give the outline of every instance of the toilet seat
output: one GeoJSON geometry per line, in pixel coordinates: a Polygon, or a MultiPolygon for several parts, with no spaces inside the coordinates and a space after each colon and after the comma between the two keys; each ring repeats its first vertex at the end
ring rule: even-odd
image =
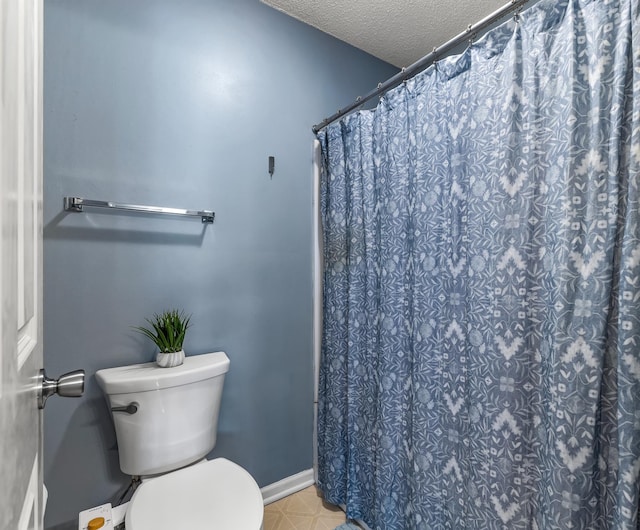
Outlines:
{"type": "Polygon", "coordinates": [[[127,530],[174,530],[178,529],[253,530],[260,530],[262,526],[264,506],[261,493],[255,481],[246,470],[224,458],[217,458],[163,475],[143,482],[135,492],[126,515],[125,524],[127,530]]]}

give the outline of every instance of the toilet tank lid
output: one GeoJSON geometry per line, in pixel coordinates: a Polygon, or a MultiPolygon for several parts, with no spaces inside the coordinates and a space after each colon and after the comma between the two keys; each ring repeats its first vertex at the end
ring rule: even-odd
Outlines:
{"type": "Polygon", "coordinates": [[[183,385],[212,378],[224,374],[228,371],[230,362],[227,356],[223,351],[185,357],[184,363],[178,367],[164,368],[157,366],[155,362],[139,364],[103,369],[96,372],[96,378],[100,386],[105,393],[110,395],[137,392],[151,391],[183,385]]]}

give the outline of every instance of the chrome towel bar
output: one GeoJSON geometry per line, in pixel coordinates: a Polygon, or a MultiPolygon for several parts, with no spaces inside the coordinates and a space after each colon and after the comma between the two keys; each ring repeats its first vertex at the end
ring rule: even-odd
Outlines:
{"type": "Polygon", "coordinates": [[[213,211],[203,210],[200,211],[174,208],[118,203],[109,201],[101,201],[86,199],[78,197],[64,197],[64,207],[65,211],[83,212],[85,207],[114,209],[131,211],[143,213],[160,214],[193,217],[200,217],[203,223],[214,223],[215,214],[213,211]]]}

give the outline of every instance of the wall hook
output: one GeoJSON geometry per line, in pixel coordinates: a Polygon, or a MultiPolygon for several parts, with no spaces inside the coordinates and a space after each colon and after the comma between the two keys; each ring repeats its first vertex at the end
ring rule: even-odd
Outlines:
{"type": "Polygon", "coordinates": [[[270,177],[271,178],[272,178],[275,170],[275,157],[273,156],[269,156],[268,159],[268,170],[270,177]]]}

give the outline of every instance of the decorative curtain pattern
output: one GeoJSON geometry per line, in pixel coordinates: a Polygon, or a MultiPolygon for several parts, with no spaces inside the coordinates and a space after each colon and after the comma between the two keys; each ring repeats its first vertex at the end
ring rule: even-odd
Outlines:
{"type": "Polygon", "coordinates": [[[348,516],[364,520],[373,530],[444,529],[638,529],[640,454],[640,234],[638,209],[640,176],[640,62],[639,5],[637,0],[544,0],[492,32],[461,55],[443,61],[385,96],[376,109],[351,115],[318,134],[323,148],[322,212],[324,235],[324,320],[319,409],[319,485],[329,502],[346,504],[348,516]]]}

